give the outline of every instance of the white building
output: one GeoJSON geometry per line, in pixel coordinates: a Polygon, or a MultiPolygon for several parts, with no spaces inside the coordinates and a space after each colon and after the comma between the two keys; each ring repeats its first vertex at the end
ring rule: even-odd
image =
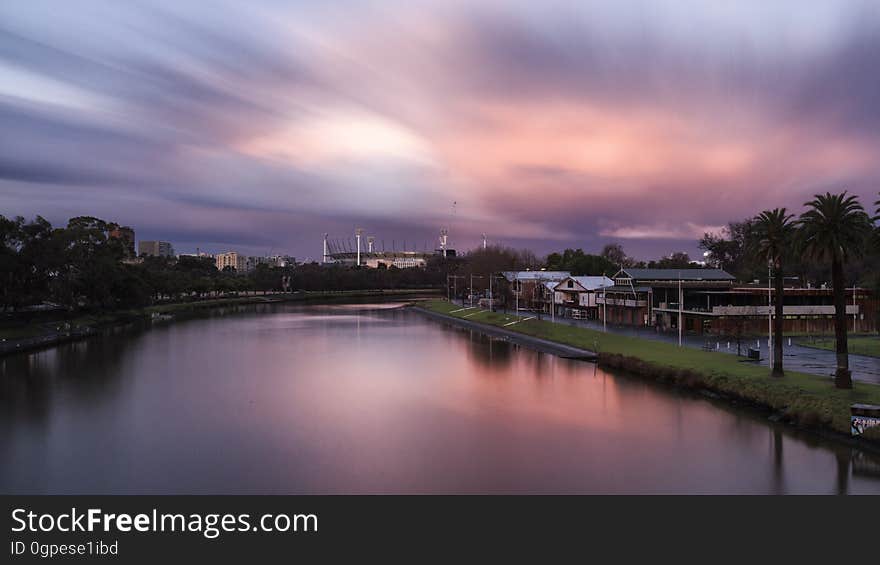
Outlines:
{"type": "Polygon", "coordinates": [[[246,272],[247,268],[247,261],[245,257],[240,255],[234,251],[227,251],[229,252],[220,253],[215,256],[215,260],[216,266],[219,271],[223,271],[225,268],[230,267],[240,273],[246,272]]]}
{"type": "Polygon", "coordinates": [[[598,317],[597,290],[613,286],[615,281],[605,276],[570,276],[557,283],[553,283],[554,301],[557,313],[560,315],[577,319],[594,319],[598,317]]]}
{"type": "Polygon", "coordinates": [[[537,310],[545,311],[549,313],[552,294],[552,285],[547,285],[551,283],[555,284],[571,276],[571,272],[563,271],[549,271],[540,270],[536,271],[505,271],[501,273],[510,284],[513,300],[518,309],[537,310]]]}

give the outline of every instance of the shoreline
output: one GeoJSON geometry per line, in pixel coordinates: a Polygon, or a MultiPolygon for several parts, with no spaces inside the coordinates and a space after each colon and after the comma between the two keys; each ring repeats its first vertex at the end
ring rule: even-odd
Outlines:
{"type": "Polygon", "coordinates": [[[453,317],[416,307],[415,309],[420,313],[439,320],[448,321],[464,328],[476,330],[486,335],[493,337],[501,338],[516,344],[525,346],[545,353],[549,353],[567,359],[581,360],[594,362],[598,360],[598,356],[595,352],[562,344],[555,342],[521,334],[514,331],[476,323],[471,321],[453,317]]]}
{"type": "MultiPolygon", "coordinates": [[[[880,403],[880,386],[858,382],[855,389],[842,391],[834,388],[832,383],[816,376],[788,371],[783,379],[770,378],[767,367],[746,364],[735,359],[727,360],[726,372],[715,367],[700,369],[691,360],[719,354],[696,350],[681,353],[676,346],[663,343],[657,345],[638,338],[620,336],[613,347],[608,346],[608,334],[569,326],[564,332],[565,340],[552,340],[553,324],[547,321],[524,320],[516,324],[519,330],[503,328],[503,334],[515,334],[516,343],[528,346],[543,343],[577,347],[578,343],[593,343],[598,346],[595,361],[599,367],[619,372],[632,377],[668,385],[693,392],[731,407],[764,413],[774,422],[781,422],[834,441],[880,454],[880,434],[876,428],[866,437],[854,438],[849,434],[849,406],[857,402],[880,403]],[[667,362],[657,362],[657,349],[668,355],[667,362]],[[653,350],[650,355],[639,355],[640,347],[653,350]],[[627,345],[630,350],[619,352],[618,342],[627,345]],[[607,341],[604,350],[600,342],[603,337],[607,341]]],[[[498,335],[499,325],[517,317],[497,312],[481,311],[481,320],[464,319],[441,310],[455,310],[442,300],[414,306],[415,309],[436,319],[491,335],[498,335]]]]}
{"type": "Polygon", "coordinates": [[[0,358],[11,355],[36,351],[89,338],[107,329],[137,322],[148,321],[170,321],[176,313],[185,313],[211,308],[262,304],[331,302],[354,299],[390,297],[409,298],[419,295],[434,295],[441,291],[434,289],[381,289],[375,290],[341,291],[309,291],[216,298],[161,304],[137,310],[114,311],[88,314],[74,318],[45,321],[39,324],[44,326],[55,325],[58,329],[40,334],[0,339],[0,358]],[[59,328],[72,323],[76,327],[59,328]]]}

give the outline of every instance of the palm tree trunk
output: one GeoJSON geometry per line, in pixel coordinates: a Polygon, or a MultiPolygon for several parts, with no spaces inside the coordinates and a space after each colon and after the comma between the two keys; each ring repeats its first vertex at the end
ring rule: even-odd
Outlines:
{"type": "Polygon", "coordinates": [[[832,261],[832,279],[835,313],[835,326],[837,366],[835,376],[835,387],[845,389],[851,389],[853,385],[848,365],[847,321],[846,316],[846,304],[845,287],[842,262],[835,257],[832,261]]]}
{"type": "Polygon", "coordinates": [[[779,261],[777,261],[774,277],[775,295],[775,317],[773,322],[774,338],[773,365],[771,376],[775,377],[784,377],[783,362],[783,333],[784,311],[784,274],[779,261]]]}

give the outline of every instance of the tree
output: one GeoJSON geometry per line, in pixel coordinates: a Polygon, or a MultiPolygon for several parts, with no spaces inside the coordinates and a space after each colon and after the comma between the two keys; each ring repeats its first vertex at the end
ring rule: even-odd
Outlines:
{"type": "Polygon", "coordinates": [[[835,328],[837,367],[835,374],[835,385],[839,388],[853,388],[848,361],[847,329],[844,266],[851,258],[862,255],[867,238],[871,231],[871,220],[854,195],[849,195],[845,192],[838,194],[825,193],[815,195],[813,200],[804,204],[808,209],[800,217],[798,222],[806,255],[831,264],[833,297],[835,310],[835,328]]]}
{"type": "MultiPolygon", "coordinates": [[[[878,225],[875,230],[875,248],[880,250],[880,225],[878,225]]],[[[872,220],[875,222],[880,222],[880,200],[875,202],[876,209],[875,212],[875,216],[872,220]]]]}
{"type": "Polygon", "coordinates": [[[611,243],[604,246],[600,254],[600,256],[616,266],[618,269],[632,266],[633,261],[625,252],[621,244],[617,243],[611,243]]]}
{"type": "Polygon", "coordinates": [[[485,248],[481,247],[470,251],[464,257],[467,272],[482,275],[510,270],[515,270],[532,266],[523,263],[521,252],[513,249],[493,245],[485,248]]]}
{"type": "Polygon", "coordinates": [[[552,253],[547,256],[546,263],[547,270],[555,270],[571,272],[573,276],[594,275],[600,275],[605,274],[609,276],[615,274],[619,269],[619,265],[614,263],[599,255],[586,254],[581,248],[575,250],[571,249],[566,249],[562,254],[556,253],[552,253]]]}
{"type": "Polygon", "coordinates": [[[789,253],[794,239],[795,227],[793,220],[794,216],[788,213],[784,207],[763,211],[756,217],[754,223],[756,236],[752,250],[762,259],[772,266],[775,297],[775,317],[773,321],[774,340],[773,349],[773,366],[771,375],[775,377],[784,377],[783,362],[784,282],[784,259],[789,253]]]}
{"type": "Polygon", "coordinates": [[[744,281],[754,280],[763,271],[763,267],[753,253],[748,252],[754,238],[754,217],[738,222],[731,222],[719,233],[705,233],[699,242],[699,248],[709,253],[706,257],[707,263],[712,267],[722,269],[732,274],[738,279],[744,281]]]}
{"type": "Polygon", "coordinates": [[[685,252],[675,252],[666,257],[664,257],[657,261],[651,261],[648,266],[649,268],[672,269],[684,269],[695,268],[699,266],[691,261],[689,255],[685,252]]]}

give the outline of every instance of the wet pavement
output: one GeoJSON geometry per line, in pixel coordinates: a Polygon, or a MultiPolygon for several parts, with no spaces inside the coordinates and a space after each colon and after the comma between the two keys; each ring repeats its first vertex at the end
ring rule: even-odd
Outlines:
{"type": "MultiPolygon", "coordinates": [[[[833,378],[836,365],[835,352],[799,345],[796,337],[786,337],[784,347],[784,368],[791,370],[833,378]]],[[[726,354],[737,355],[737,345],[735,340],[726,337],[685,335],[682,340],[685,346],[726,354]]],[[[849,362],[854,380],[880,384],[880,358],[850,354],[849,362]]],[[[608,324],[607,331],[618,334],[678,344],[678,334],[673,332],[659,332],[653,328],[614,325],[608,324]]],[[[746,338],[741,341],[741,355],[745,356],[749,348],[755,348],[761,350],[761,359],[759,364],[770,367],[771,362],[767,337],[761,338],[746,338]]],[[[602,322],[595,320],[577,320],[569,318],[555,317],[556,322],[598,330],[603,330],[602,322]]],[[[542,320],[551,320],[547,314],[541,314],[542,320]]],[[[537,315],[522,310],[521,315],[537,315]]]]}
{"type": "MultiPolygon", "coordinates": [[[[836,365],[835,352],[799,345],[796,337],[785,338],[784,349],[784,367],[791,370],[833,378],[836,365]]],[[[737,341],[725,337],[684,335],[682,341],[685,346],[726,354],[737,354],[737,341]]],[[[849,362],[854,380],[880,384],[880,358],[850,354],[849,362]]],[[[658,332],[652,328],[608,325],[607,330],[619,334],[673,343],[678,343],[678,333],[658,332]]],[[[762,338],[746,338],[741,341],[741,354],[745,357],[749,348],[759,349],[761,353],[760,365],[771,366],[771,357],[767,337],[762,338]]],[[[602,330],[601,322],[590,320],[575,320],[567,318],[556,318],[556,322],[602,330]]]]}

